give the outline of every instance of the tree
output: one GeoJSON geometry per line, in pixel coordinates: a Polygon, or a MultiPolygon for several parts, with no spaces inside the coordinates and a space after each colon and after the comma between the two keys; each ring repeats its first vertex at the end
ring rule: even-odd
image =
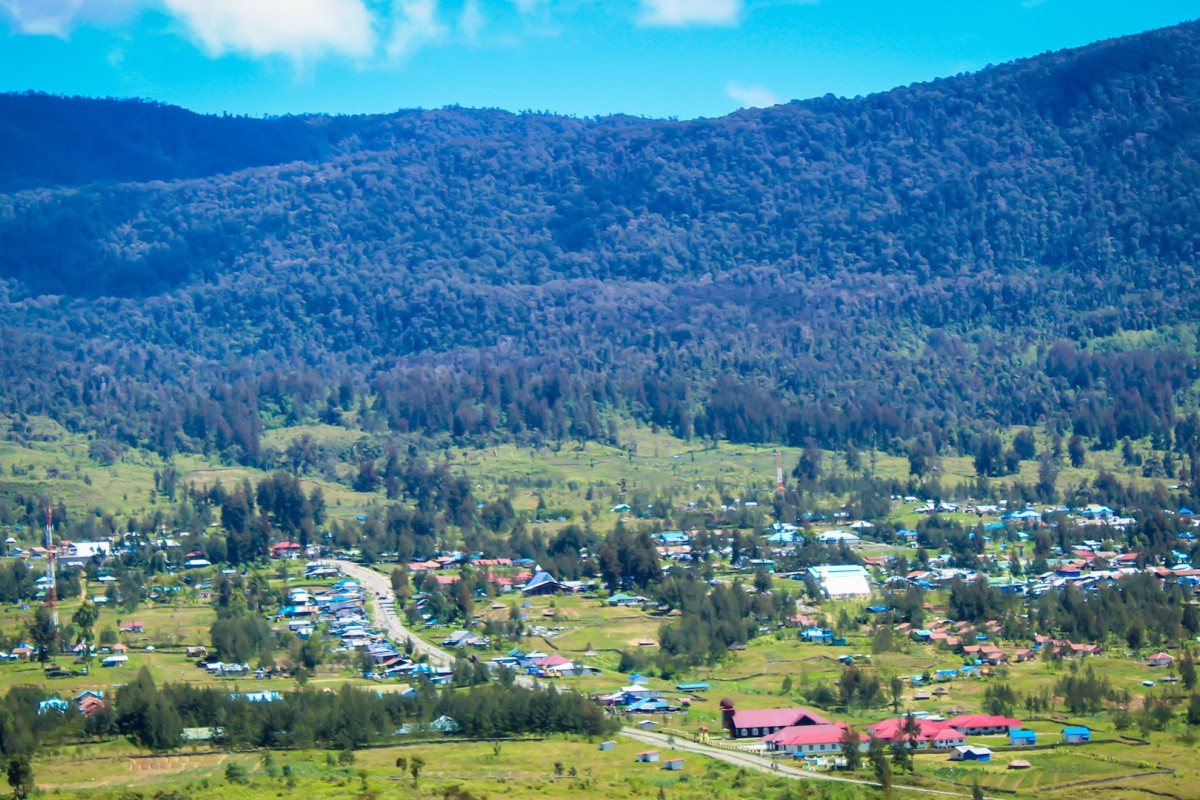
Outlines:
{"type": "Polygon", "coordinates": [[[1194,690],[1197,680],[1197,676],[1195,664],[1192,656],[1190,650],[1185,652],[1180,662],[1179,670],[1181,680],[1185,688],[1189,691],[1194,690]]]}
{"type": "Polygon", "coordinates": [[[1200,695],[1196,694],[1191,694],[1186,714],[1186,720],[1188,725],[1200,725],[1200,695]]]}
{"type": "Polygon", "coordinates": [[[892,762],[896,769],[912,772],[914,763],[911,749],[907,741],[897,738],[892,741],[891,746],[892,762]]]}
{"type": "Polygon", "coordinates": [[[1138,651],[1144,643],[1144,629],[1140,623],[1134,622],[1129,627],[1126,633],[1126,640],[1132,650],[1138,651]]]}
{"type": "Polygon", "coordinates": [[[54,622],[51,611],[44,605],[40,605],[36,608],[33,622],[29,624],[29,635],[38,651],[38,661],[44,664],[50,656],[57,652],[58,638],[58,629],[54,622]]]}
{"type": "Polygon", "coordinates": [[[247,783],[248,779],[246,768],[241,764],[237,762],[229,762],[226,766],[224,773],[226,781],[231,784],[240,785],[247,783]]]}
{"type": "Polygon", "coordinates": [[[903,691],[903,682],[899,676],[892,676],[889,682],[890,693],[892,698],[893,711],[898,712],[899,706],[903,691]]]}
{"type": "Polygon", "coordinates": [[[991,434],[985,434],[980,437],[974,459],[974,465],[978,476],[992,476],[1001,474],[1003,466],[1002,453],[1002,443],[998,436],[991,434]]]}
{"type": "Polygon", "coordinates": [[[972,800],[985,800],[985,796],[977,778],[972,787],[972,800]]]}
{"type": "Polygon", "coordinates": [[[1036,441],[1032,430],[1028,428],[1024,428],[1014,436],[1013,449],[1021,460],[1033,460],[1036,456],[1036,441]]]}
{"type": "Polygon", "coordinates": [[[396,598],[402,600],[408,597],[411,592],[411,590],[406,567],[397,567],[392,570],[390,574],[390,583],[393,594],[396,598]]]}
{"type": "Polygon", "coordinates": [[[83,639],[90,641],[92,636],[92,630],[95,623],[98,618],[98,609],[93,603],[85,600],[80,606],[72,617],[72,621],[79,630],[83,639]]]}
{"type": "Polygon", "coordinates": [[[884,798],[891,797],[892,778],[890,766],[887,760],[886,746],[883,741],[875,735],[871,735],[868,750],[868,759],[874,769],[876,780],[880,786],[884,798]]]}
{"type": "Polygon", "coordinates": [[[861,754],[860,749],[861,737],[859,733],[852,728],[847,727],[844,731],[841,740],[841,750],[846,762],[846,769],[852,771],[857,769],[861,763],[861,754]]]}
{"type": "Polygon", "coordinates": [[[1080,435],[1076,434],[1071,437],[1068,443],[1068,455],[1072,467],[1079,468],[1083,467],[1086,462],[1086,448],[1080,435]]]}
{"type": "Polygon", "coordinates": [[[811,486],[821,477],[823,454],[814,439],[810,438],[806,440],[804,449],[792,473],[802,486],[811,486]]]}
{"type": "Polygon", "coordinates": [[[413,756],[410,760],[409,765],[409,769],[412,776],[414,786],[419,786],[419,778],[425,763],[424,759],[419,756],[413,756]]]}
{"type": "Polygon", "coordinates": [[[16,754],[9,758],[7,764],[7,781],[12,788],[14,797],[23,800],[34,789],[34,773],[28,756],[24,754],[16,754]]]}

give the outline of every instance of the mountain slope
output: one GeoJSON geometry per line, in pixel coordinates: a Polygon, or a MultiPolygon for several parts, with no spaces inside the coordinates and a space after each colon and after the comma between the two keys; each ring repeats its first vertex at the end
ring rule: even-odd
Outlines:
{"type": "MultiPolygon", "coordinates": [[[[1194,290],[1200,231],[1200,26],[1189,24],[855,100],[822,99],[685,123],[620,118],[583,120],[452,109],[366,118],[262,120],[176,119],[178,109],[136,107],[163,133],[96,146],[113,153],[112,182],[53,189],[54,157],[40,158],[22,176],[0,170],[8,184],[44,187],[0,196],[0,276],[5,277],[6,374],[19,378],[0,391],[11,408],[39,408],[128,441],[149,441],[164,450],[237,447],[236,457],[254,458],[263,416],[336,415],[356,394],[369,396],[368,416],[395,430],[474,435],[604,436],[604,411],[620,408],[680,432],[763,440],[894,443],[927,434],[939,445],[966,448],[987,424],[1042,424],[1095,437],[1105,444],[1171,427],[1179,394],[1196,378],[1194,290]],[[160,156],[154,183],[137,183],[128,156],[144,141],[160,156]],[[258,130],[242,151],[218,153],[236,124],[258,130]],[[345,381],[349,389],[333,399],[326,385],[345,381]]],[[[131,110],[93,101],[58,101],[98,126],[131,110]]]]}

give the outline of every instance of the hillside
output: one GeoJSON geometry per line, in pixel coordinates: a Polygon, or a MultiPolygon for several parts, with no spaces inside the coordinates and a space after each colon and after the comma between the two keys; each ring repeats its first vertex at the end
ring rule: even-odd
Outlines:
{"type": "Polygon", "coordinates": [[[264,424],[316,420],[426,435],[605,439],[607,416],[620,412],[688,436],[893,448],[926,435],[933,447],[971,453],[982,430],[1020,423],[1080,434],[1102,447],[1171,430],[1198,374],[1194,292],[1200,220],[1200,25],[1190,24],[858,99],[817,99],[690,123],[618,118],[587,120],[454,109],[358,118],[217,119],[148,103],[8,96],[0,107],[38,106],[38,113],[7,115],[0,136],[0,257],[4,347],[0,409],[44,414],[113,442],[256,461],[264,424]]]}

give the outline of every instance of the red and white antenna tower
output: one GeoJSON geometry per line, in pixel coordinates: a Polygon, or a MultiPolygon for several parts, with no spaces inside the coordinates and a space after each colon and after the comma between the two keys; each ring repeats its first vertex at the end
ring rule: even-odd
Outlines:
{"type": "Polygon", "coordinates": [[[786,490],[784,482],[782,462],[782,455],[781,451],[776,451],[777,462],[776,469],[777,485],[775,491],[778,494],[783,494],[786,490]]]}
{"type": "Polygon", "coordinates": [[[53,624],[57,630],[58,624],[56,582],[55,553],[52,538],[52,512],[50,506],[46,506],[45,544],[47,563],[47,570],[46,575],[48,582],[45,599],[45,606],[50,611],[53,624]]]}

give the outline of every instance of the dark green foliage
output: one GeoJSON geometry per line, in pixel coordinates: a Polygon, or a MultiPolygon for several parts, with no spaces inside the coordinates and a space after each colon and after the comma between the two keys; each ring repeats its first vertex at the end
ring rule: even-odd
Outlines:
{"type": "Polygon", "coordinates": [[[44,605],[38,605],[35,610],[34,618],[32,622],[28,624],[28,631],[30,639],[36,648],[38,661],[44,664],[50,656],[58,652],[59,646],[59,632],[55,624],[50,610],[44,605]]]}
{"type": "Polygon", "coordinates": [[[1009,715],[1017,701],[1016,692],[1006,683],[988,684],[985,689],[983,706],[985,713],[1003,716],[1009,715]]]}
{"type": "Polygon", "coordinates": [[[1103,708],[1105,701],[1114,697],[1110,683],[1107,678],[1097,675],[1090,664],[1081,674],[1078,668],[1078,662],[1073,662],[1072,671],[1061,678],[1055,686],[1055,692],[1063,698],[1065,707],[1072,713],[1077,714],[1095,713],[1103,708]]]}
{"type": "Polygon", "coordinates": [[[35,579],[40,576],[33,573],[24,559],[10,559],[0,564],[0,602],[12,603],[33,598],[36,592],[35,579]]]}
{"type": "Polygon", "coordinates": [[[747,593],[740,582],[729,585],[721,584],[713,587],[691,576],[687,578],[670,577],[661,583],[658,592],[659,601],[683,613],[677,620],[662,624],[659,629],[660,661],[676,660],[679,664],[694,665],[715,662],[727,657],[729,646],[737,642],[745,643],[755,636],[759,625],[773,621],[780,622],[794,610],[793,601],[783,589],[769,594],[747,593]]]}
{"type": "Polygon", "coordinates": [[[851,771],[855,770],[860,766],[862,759],[861,751],[859,749],[862,738],[860,734],[852,728],[847,727],[844,731],[841,740],[841,752],[846,761],[846,769],[851,771]]]}
{"type": "Polygon", "coordinates": [[[6,767],[7,781],[12,788],[14,797],[19,800],[23,800],[34,787],[34,774],[28,756],[23,753],[9,757],[6,767]]]}
{"type": "MultiPolygon", "coordinates": [[[[910,452],[913,475],[926,476],[946,448],[981,459],[986,475],[1009,471],[1028,448],[999,451],[980,433],[1011,425],[1046,425],[1099,448],[1170,431],[1177,393],[1198,377],[1195,355],[1150,337],[1121,337],[1191,323],[1200,201],[1196,192],[1199,27],[1190,24],[858,99],[824,98],[685,123],[618,117],[590,120],[453,109],[358,118],[211,119],[152,104],[10,96],[0,99],[0,189],[31,189],[0,196],[0,277],[6,279],[0,408],[52,415],[72,429],[99,433],[94,456],[103,463],[129,445],[208,453],[301,474],[326,456],[308,442],[279,453],[262,452],[263,425],[353,419],[367,429],[446,436],[460,441],[610,439],[605,417],[617,411],[688,437],[838,446],[854,469],[852,446],[923,444],[910,452]]],[[[261,537],[235,502],[221,516],[240,537],[232,561],[260,554],[261,537]]],[[[360,487],[390,491],[379,453],[354,453],[360,487]]],[[[796,477],[806,482],[833,468],[809,449],[796,477]]],[[[286,507],[265,514],[283,526],[298,525],[286,507]]],[[[1191,444],[1178,453],[1191,470],[1191,444]]]]}
{"type": "Polygon", "coordinates": [[[875,672],[850,664],[845,667],[837,682],[839,704],[846,708],[869,708],[882,705],[886,702],[883,686],[879,676],[875,672]]]}
{"type": "MultiPolygon", "coordinates": [[[[139,746],[159,752],[180,747],[183,727],[222,727],[224,741],[232,747],[321,747],[340,752],[338,763],[353,763],[353,750],[369,744],[390,740],[397,728],[408,723],[425,724],[444,714],[458,723],[458,735],[470,737],[498,737],[531,733],[571,733],[594,736],[611,734],[617,725],[598,704],[577,693],[560,693],[552,689],[530,689],[493,683],[458,692],[448,689],[440,694],[426,684],[415,697],[381,696],[345,685],[335,692],[307,690],[288,692],[275,702],[251,703],[232,694],[227,688],[202,688],[179,683],[157,686],[144,668],[133,681],[117,690],[115,697],[115,729],[139,746]]],[[[78,715],[36,714],[37,704],[47,696],[39,689],[12,689],[0,702],[0,756],[35,752],[40,744],[65,735],[77,735],[84,722],[78,715]]]]}

